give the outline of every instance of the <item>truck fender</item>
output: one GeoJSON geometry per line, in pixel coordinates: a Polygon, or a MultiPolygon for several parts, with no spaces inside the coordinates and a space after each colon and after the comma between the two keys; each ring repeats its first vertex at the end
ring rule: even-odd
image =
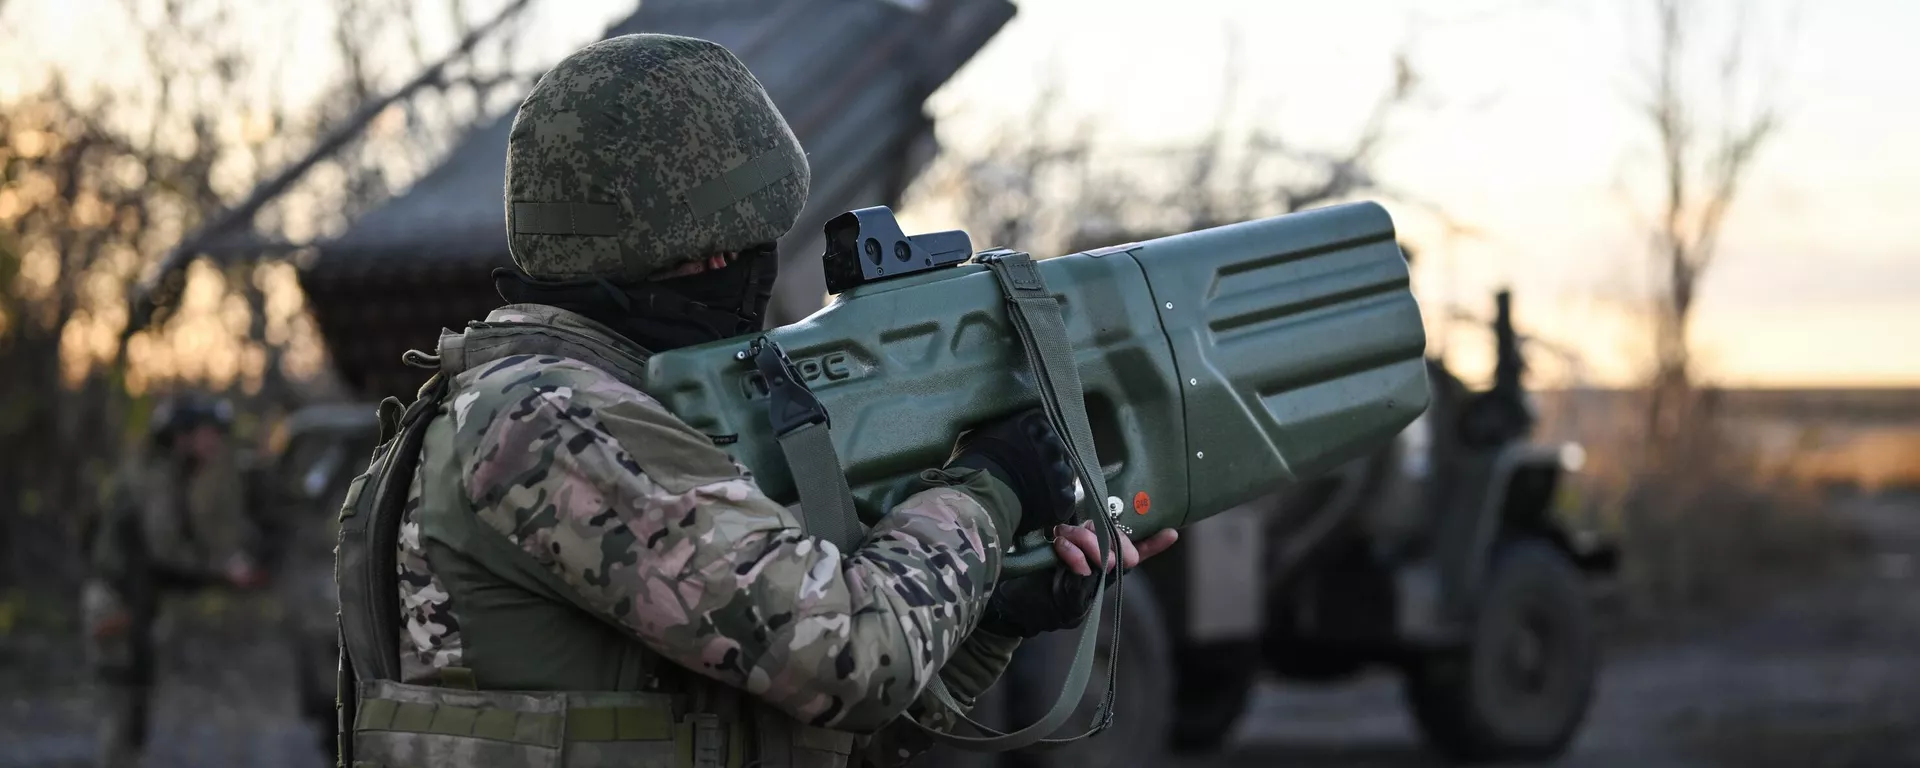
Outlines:
{"type": "Polygon", "coordinates": [[[1484,583],[1494,548],[1502,533],[1515,528],[1545,533],[1557,545],[1566,546],[1570,540],[1563,530],[1554,536],[1558,525],[1546,512],[1565,471],[1566,453],[1562,446],[1523,442],[1505,445],[1495,457],[1478,510],[1472,522],[1473,528],[1467,550],[1455,560],[1447,592],[1450,602],[1456,610],[1465,608],[1484,583]]]}

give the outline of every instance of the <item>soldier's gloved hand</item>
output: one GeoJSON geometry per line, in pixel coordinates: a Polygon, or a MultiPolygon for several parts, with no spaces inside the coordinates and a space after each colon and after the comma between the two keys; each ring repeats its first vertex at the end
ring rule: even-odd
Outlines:
{"type": "Polygon", "coordinates": [[[1073,512],[1076,478],[1068,461],[1064,443],[1048,421],[1043,411],[1035,408],[963,433],[958,438],[947,468],[984,469],[1015,492],[1021,506],[1016,536],[1035,530],[1045,530],[1069,521],[1073,512]]]}
{"type": "MultiPolygon", "coordinates": [[[[1030,638],[1042,633],[1079,627],[1092,608],[1101,576],[1095,576],[1093,564],[1101,562],[1098,535],[1089,521],[1078,526],[1062,525],[1056,527],[1053,546],[1062,563],[1062,567],[1004,580],[995,587],[977,629],[1007,637],[1030,638]]],[[[1178,537],[1176,530],[1166,529],[1136,545],[1124,536],[1118,536],[1118,551],[1104,563],[1104,577],[1110,584],[1116,574],[1115,563],[1127,570],[1171,547],[1178,537]]]]}

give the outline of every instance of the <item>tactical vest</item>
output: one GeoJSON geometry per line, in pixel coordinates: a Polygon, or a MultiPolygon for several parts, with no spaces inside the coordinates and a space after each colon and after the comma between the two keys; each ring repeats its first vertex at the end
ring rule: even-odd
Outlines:
{"type": "Polygon", "coordinates": [[[435,463],[454,461],[450,420],[442,403],[459,373],[513,355],[540,354],[586,362],[637,388],[645,360],[592,335],[549,324],[474,322],[463,333],[443,332],[435,357],[410,351],[408,363],[438,369],[409,407],[390,397],[380,404],[381,440],[367,471],[354,480],[343,505],[335,571],[339,590],[341,766],[348,768],[823,768],[848,765],[856,739],[850,734],[807,726],[735,689],[674,666],[583,608],[560,578],[480,521],[457,488],[426,487],[414,516],[429,557],[461,623],[465,667],[444,669],[437,684],[405,684],[399,677],[400,610],[396,560],[402,509],[416,471],[427,477],[459,477],[435,463]]]}

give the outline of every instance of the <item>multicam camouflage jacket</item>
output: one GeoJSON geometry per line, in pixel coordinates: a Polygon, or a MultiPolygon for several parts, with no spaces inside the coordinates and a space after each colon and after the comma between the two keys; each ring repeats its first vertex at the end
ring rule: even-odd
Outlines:
{"type": "MultiPolygon", "coordinates": [[[[810,726],[866,736],[855,756],[877,766],[904,762],[930,745],[900,714],[910,710],[937,726],[945,724],[928,688],[936,673],[967,704],[1002,672],[1018,641],[973,632],[999,568],[1000,543],[989,509],[1016,503],[1010,490],[979,471],[926,471],[916,492],[875,525],[855,552],[804,535],[794,514],[761,493],[743,467],[636,387],[644,360],[632,345],[593,321],[552,307],[513,304],[441,342],[442,371],[452,377],[440,414],[426,436],[401,521],[399,557],[401,683],[435,684],[450,669],[479,687],[527,690],[613,689],[592,666],[528,664],[529,654],[564,653],[557,624],[532,630],[501,620],[515,613],[514,603],[542,597],[483,583],[515,567],[487,553],[486,545],[508,543],[517,562],[538,564],[540,582],[564,585],[557,595],[651,656],[698,675],[693,685],[719,682],[810,726]],[[478,544],[457,531],[470,526],[485,532],[478,544]],[[512,341],[527,334],[548,336],[544,345],[512,341]]],[[[656,673],[641,688],[661,686],[656,673]]]]}

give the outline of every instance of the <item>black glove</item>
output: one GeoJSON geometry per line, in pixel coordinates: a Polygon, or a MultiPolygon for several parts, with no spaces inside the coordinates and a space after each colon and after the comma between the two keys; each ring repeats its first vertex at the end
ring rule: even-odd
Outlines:
{"type": "Polygon", "coordinates": [[[1118,568],[1081,577],[1064,566],[1001,581],[995,588],[978,625],[979,629],[1004,637],[1032,638],[1042,633],[1079,627],[1092,609],[1097,588],[1103,575],[1111,585],[1118,568]]]}
{"type": "Polygon", "coordinates": [[[1074,506],[1075,474],[1068,461],[1064,444],[1041,410],[1035,408],[961,434],[947,467],[983,469],[1014,491],[1022,508],[1015,536],[1036,530],[1048,530],[1058,524],[1070,522],[1074,506]]]}

